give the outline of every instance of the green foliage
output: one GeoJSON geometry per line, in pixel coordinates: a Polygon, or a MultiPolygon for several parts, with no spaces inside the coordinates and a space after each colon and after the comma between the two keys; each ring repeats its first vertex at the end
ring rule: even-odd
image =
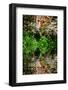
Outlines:
{"type": "Polygon", "coordinates": [[[35,38],[34,38],[32,34],[31,36],[29,32],[27,32],[24,37],[24,41],[23,39],[24,42],[23,43],[24,47],[23,45],[24,49],[24,51],[27,55],[31,54],[30,55],[36,50],[37,46],[37,42],[35,38]]]}
{"type": "MultiPolygon", "coordinates": [[[[36,49],[39,48],[41,56],[43,54],[46,54],[53,51],[56,47],[56,41],[49,36],[50,37],[42,36],[40,38],[38,42],[36,39],[37,38],[34,38],[33,34],[29,32],[24,32],[25,35],[24,36],[23,43],[24,47],[23,45],[24,49],[24,53],[28,55],[30,55],[34,52],[35,52],[36,49]]],[[[54,36],[54,38],[55,38],[55,37],[54,36]]]]}

